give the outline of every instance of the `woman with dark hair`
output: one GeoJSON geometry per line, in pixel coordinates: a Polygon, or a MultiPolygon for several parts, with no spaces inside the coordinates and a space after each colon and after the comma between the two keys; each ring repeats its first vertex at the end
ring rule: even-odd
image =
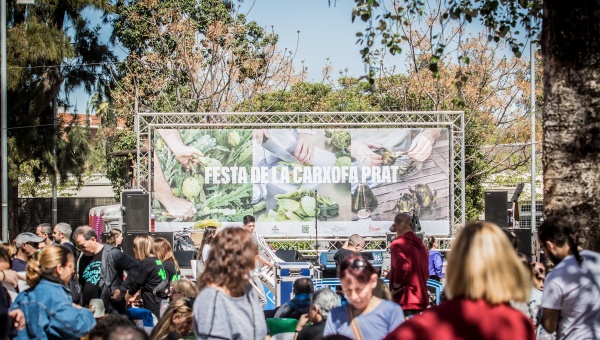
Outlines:
{"type": "Polygon", "coordinates": [[[556,332],[556,339],[598,339],[600,335],[600,280],[600,253],[588,250],[580,249],[576,239],[578,229],[575,220],[564,217],[550,217],[543,222],[538,231],[538,238],[542,249],[555,266],[545,279],[541,306],[543,310],[541,324],[548,333],[556,332]]]}
{"type": "MultiPolygon", "coordinates": [[[[141,262],[142,266],[146,271],[147,277],[140,290],[140,294],[144,304],[144,308],[148,309],[158,318],[160,318],[160,308],[162,301],[168,298],[169,282],[166,272],[160,260],[156,257],[153,237],[149,235],[141,235],[135,237],[133,243],[135,258],[141,262]]],[[[128,302],[133,302],[136,298],[131,298],[128,302]]]]}
{"type": "Polygon", "coordinates": [[[167,239],[160,237],[155,237],[154,242],[155,252],[157,257],[162,263],[167,274],[167,278],[170,284],[175,281],[179,280],[181,277],[180,268],[178,263],[174,255],[171,243],[167,239]]]}
{"type": "Polygon", "coordinates": [[[115,247],[119,247],[123,240],[123,237],[122,230],[118,228],[111,228],[109,232],[105,243],[111,245],[115,247]]]}
{"type": "Polygon", "coordinates": [[[203,235],[201,244],[197,255],[196,266],[196,277],[199,277],[205,269],[205,263],[208,259],[211,248],[211,244],[217,232],[217,228],[210,226],[205,229],[203,235]]]}
{"type": "Polygon", "coordinates": [[[429,256],[429,279],[432,279],[441,282],[441,280],[444,276],[443,271],[443,258],[440,252],[437,251],[438,247],[438,243],[436,239],[432,236],[427,238],[427,245],[429,256]]]}
{"type": "Polygon", "coordinates": [[[16,339],[79,339],[89,332],[96,324],[92,311],[88,309],[83,309],[73,304],[68,290],[66,286],[74,272],[74,257],[69,250],[59,246],[51,245],[43,249],[39,255],[39,261],[32,260],[28,264],[26,272],[26,280],[30,288],[18,295],[10,309],[21,309],[25,315],[26,327],[17,333],[16,339]]]}
{"type": "Polygon", "coordinates": [[[396,303],[380,299],[373,295],[373,290],[377,285],[378,278],[375,268],[363,257],[357,254],[348,256],[340,266],[339,276],[342,287],[342,291],[350,304],[332,309],[325,325],[324,336],[337,334],[346,336],[352,339],[381,339],[404,321],[404,314],[400,306],[396,303]]]}
{"type": "Polygon", "coordinates": [[[207,227],[204,232],[200,248],[199,249],[197,260],[202,260],[205,262],[208,258],[211,248],[211,244],[214,238],[217,231],[217,227],[207,227]]]}
{"type": "Polygon", "coordinates": [[[209,254],[204,271],[198,280],[200,292],[194,303],[194,329],[198,339],[264,339],[267,334],[267,328],[265,318],[256,292],[249,283],[250,272],[255,268],[255,262],[258,251],[258,247],[251,234],[243,228],[226,228],[218,233],[213,240],[213,247],[209,254]]]}

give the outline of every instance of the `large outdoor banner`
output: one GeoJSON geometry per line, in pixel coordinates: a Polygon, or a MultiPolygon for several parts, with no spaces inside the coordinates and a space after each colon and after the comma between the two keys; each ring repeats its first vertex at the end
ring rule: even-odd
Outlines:
{"type": "Polygon", "coordinates": [[[450,222],[450,143],[447,128],[409,129],[403,128],[367,129],[236,129],[208,130],[202,129],[172,130],[156,130],[153,179],[154,183],[154,213],[156,217],[156,231],[176,231],[206,224],[207,220],[214,219],[225,225],[240,225],[244,215],[254,215],[257,219],[256,230],[260,235],[301,236],[343,236],[357,233],[366,236],[382,236],[388,230],[396,213],[403,212],[418,214],[423,231],[429,234],[449,234],[450,222]]]}

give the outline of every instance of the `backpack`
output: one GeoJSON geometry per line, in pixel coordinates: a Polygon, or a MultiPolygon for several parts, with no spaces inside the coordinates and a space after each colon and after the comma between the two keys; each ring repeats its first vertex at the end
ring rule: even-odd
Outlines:
{"type": "Polygon", "coordinates": [[[164,274],[165,272],[165,277],[153,290],[153,295],[157,300],[159,303],[162,299],[163,300],[168,298],[169,285],[170,281],[169,278],[166,278],[166,269],[165,271],[163,264],[162,266],[162,261],[158,261],[156,262],[160,262],[160,269],[164,274]]]}
{"type": "Polygon", "coordinates": [[[75,271],[70,280],[68,284],[68,289],[69,287],[71,297],[73,302],[77,304],[81,304],[82,294],[82,288],[79,282],[79,265],[81,257],[81,253],[73,246],[69,243],[65,243],[60,245],[62,247],[72,252],[76,260],[75,267],[75,271]]]}

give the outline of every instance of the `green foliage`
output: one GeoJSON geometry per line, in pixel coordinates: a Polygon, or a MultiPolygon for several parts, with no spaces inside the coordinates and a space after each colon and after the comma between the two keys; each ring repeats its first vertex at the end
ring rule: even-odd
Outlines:
{"type": "Polygon", "coordinates": [[[106,145],[107,158],[106,163],[106,176],[111,181],[116,200],[120,202],[120,192],[124,189],[126,180],[128,179],[128,175],[127,161],[133,161],[136,156],[136,150],[137,137],[134,131],[123,129],[118,129],[116,133],[109,138],[106,145]],[[125,156],[110,156],[109,153],[119,151],[125,151],[131,149],[131,153],[125,156]]]}
{"type": "Polygon", "coordinates": [[[113,40],[120,42],[131,52],[119,69],[121,79],[113,94],[118,115],[131,122],[134,110],[132,97],[136,96],[141,107],[147,107],[156,112],[190,112],[227,111],[242,98],[257,89],[273,87],[273,78],[291,66],[280,67],[275,47],[278,37],[274,34],[270,34],[254,22],[247,22],[244,15],[234,16],[230,4],[219,0],[198,1],[186,0],[168,0],[156,2],[140,1],[135,2],[118,1],[115,6],[113,40]]]}
{"type": "MultiPolygon", "coordinates": [[[[524,1],[507,1],[489,0],[483,1],[449,0],[438,4],[443,10],[439,21],[455,20],[460,24],[472,23],[474,19],[479,19],[479,24],[488,30],[487,40],[497,42],[502,40],[507,42],[511,50],[516,56],[520,56],[524,48],[522,36],[536,40],[540,32],[542,13],[542,0],[524,1]]],[[[363,61],[370,66],[366,77],[372,85],[375,81],[375,70],[374,65],[381,55],[379,46],[385,48],[393,55],[402,52],[402,43],[409,38],[398,33],[404,31],[401,27],[411,20],[430,14],[427,10],[435,11],[439,7],[435,5],[432,6],[423,0],[408,0],[394,1],[393,6],[389,6],[382,1],[374,0],[355,0],[356,6],[352,12],[352,21],[358,18],[366,24],[363,32],[355,33],[358,38],[357,44],[361,45],[359,52],[363,61]]],[[[438,45],[434,50],[429,62],[429,69],[434,77],[438,76],[439,66],[438,62],[445,50],[444,40],[440,37],[438,45]]],[[[462,62],[468,64],[470,59],[466,55],[460,57],[462,62]]]]}
{"type": "Polygon", "coordinates": [[[9,163],[9,191],[14,194],[9,195],[9,224],[16,226],[18,175],[22,174],[38,183],[53,177],[56,172],[62,184],[72,180],[80,186],[85,172],[89,150],[89,130],[60,121],[57,130],[53,128],[53,108],[68,107],[68,93],[81,85],[88,93],[105,90],[105,85],[109,82],[110,64],[116,60],[106,45],[98,42],[99,27],[92,28],[82,14],[83,9],[94,9],[104,13],[109,9],[109,0],[74,0],[69,1],[37,1],[35,6],[18,5],[15,1],[7,1],[7,87],[9,163]],[[52,151],[56,148],[56,158],[52,151]],[[61,93],[67,94],[62,98],[61,93]]]}

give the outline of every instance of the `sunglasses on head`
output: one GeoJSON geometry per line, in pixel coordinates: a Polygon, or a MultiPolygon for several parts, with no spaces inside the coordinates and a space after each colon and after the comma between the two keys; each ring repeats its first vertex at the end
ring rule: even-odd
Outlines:
{"type": "Polygon", "coordinates": [[[367,265],[367,261],[362,258],[358,258],[354,260],[351,265],[354,269],[363,270],[365,269],[367,265]]]}
{"type": "Polygon", "coordinates": [[[193,309],[194,300],[196,299],[191,299],[185,298],[184,301],[185,301],[185,305],[190,308],[193,309]]]}

